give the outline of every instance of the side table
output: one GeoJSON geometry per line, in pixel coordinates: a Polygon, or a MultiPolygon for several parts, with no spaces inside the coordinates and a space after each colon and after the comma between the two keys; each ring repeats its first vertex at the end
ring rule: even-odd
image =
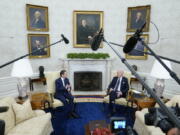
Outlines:
{"type": "Polygon", "coordinates": [[[44,77],[42,78],[37,78],[31,79],[30,77],[30,90],[33,91],[34,90],[33,83],[41,82],[42,83],[45,85],[46,85],[46,78],[44,77]]]}
{"type": "Polygon", "coordinates": [[[51,102],[49,101],[51,101],[48,93],[46,92],[41,92],[37,93],[32,93],[30,99],[31,105],[33,110],[38,109],[45,109],[50,108],[51,104],[51,102]]]}
{"type": "Polygon", "coordinates": [[[137,99],[136,102],[137,105],[139,111],[140,110],[144,108],[147,108],[154,107],[154,106],[156,102],[154,98],[144,97],[145,98],[137,99]]]}

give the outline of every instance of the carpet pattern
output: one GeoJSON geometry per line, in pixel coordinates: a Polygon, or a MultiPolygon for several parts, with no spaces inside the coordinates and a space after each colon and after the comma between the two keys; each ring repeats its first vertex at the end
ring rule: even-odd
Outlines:
{"type": "MultiPolygon", "coordinates": [[[[85,126],[89,121],[94,120],[106,120],[107,123],[110,123],[110,120],[108,116],[107,118],[109,110],[108,109],[108,104],[98,103],[93,102],[89,103],[90,102],[86,102],[84,103],[77,103],[76,106],[76,111],[81,117],[82,118],[74,119],[69,119],[67,113],[68,112],[64,110],[63,107],[57,108],[57,109],[54,114],[52,120],[53,127],[54,129],[54,133],[51,135],[85,135],[85,126]]],[[[116,104],[116,109],[117,111],[115,115],[114,116],[126,117],[127,122],[127,126],[128,125],[132,127],[134,123],[134,120],[132,116],[134,116],[135,110],[135,109],[123,106],[117,105],[116,104]]]]}

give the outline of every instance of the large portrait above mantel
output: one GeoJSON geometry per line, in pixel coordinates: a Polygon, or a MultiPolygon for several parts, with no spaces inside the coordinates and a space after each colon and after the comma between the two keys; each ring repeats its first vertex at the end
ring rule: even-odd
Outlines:
{"type": "MultiPolygon", "coordinates": [[[[103,28],[103,11],[74,11],[73,14],[73,43],[74,47],[81,48],[90,48],[89,41],[93,36],[96,33],[102,28],[103,28]]],[[[101,46],[102,48],[102,45],[101,46]]]]}

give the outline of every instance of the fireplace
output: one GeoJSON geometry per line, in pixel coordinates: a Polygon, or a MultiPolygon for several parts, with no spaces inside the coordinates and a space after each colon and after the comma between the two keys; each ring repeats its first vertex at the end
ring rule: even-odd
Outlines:
{"type": "Polygon", "coordinates": [[[90,71],[86,72],[87,71],[83,71],[81,72],[74,72],[74,91],[102,91],[102,72],[94,72],[90,71]]]}

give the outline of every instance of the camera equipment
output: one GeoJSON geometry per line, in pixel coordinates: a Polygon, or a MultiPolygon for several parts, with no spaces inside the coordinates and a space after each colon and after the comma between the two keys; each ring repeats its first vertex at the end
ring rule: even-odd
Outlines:
{"type": "MultiPolygon", "coordinates": [[[[150,108],[148,109],[149,113],[145,114],[145,124],[148,125],[152,125],[157,126],[161,128],[163,132],[167,133],[171,128],[175,127],[175,125],[173,123],[164,112],[161,108],[150,108]]],[[[180,119],[180,109],[178,105],[177,103],[175,107],[171,107],[167,109],[170,111],[174,114],[180,119]]]]}
{"type": "Polygon", "coordinates": [[[126,129],[126,121],[125,117],[111,117],[110,120],[110,125],[112,133],[118,133],[122,131],[125,131],[126,129]]]}
{"type": "Polygon", "coordinates": [[[116,135],[121,135],[122,132],[123,134],[124,135],[125,132],[125,135],[136,135],[135,131],[131,128],[133,127],[127,126],[126,118],[124,117],[112,117],[111,116],[110,121],[111,132],[115,134],[116,135]]]}

